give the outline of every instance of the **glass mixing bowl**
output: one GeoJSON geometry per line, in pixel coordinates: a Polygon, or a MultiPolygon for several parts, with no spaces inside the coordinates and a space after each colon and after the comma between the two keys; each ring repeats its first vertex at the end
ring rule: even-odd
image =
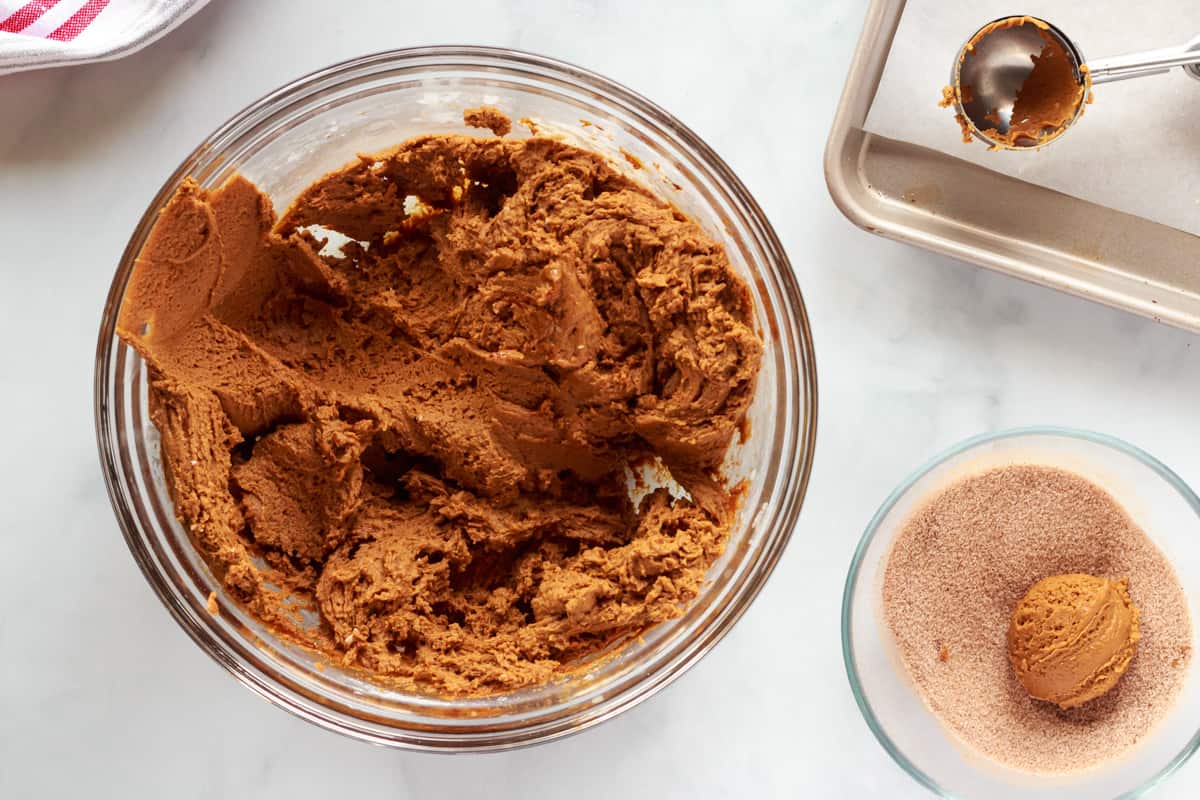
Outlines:
{"type": "Polygon", "coordinates": [[[1200,535],[1200,500],[1176,474],[1144,451],[1119,440],[1097,433],[1058,428],[1028,428],[982,435],[955,446],[916,470],[888,497],[869,524],[853,558],[846,583],[842,611],[843,654],[852,689],[868,725],[888,753],[908,774],[941,797],[978,800],[1138,798],[1185,763],[1200,745],[1200,658],[1191,658],[1180,695],[1173,706],[1142,741],[1121,757],[1082,772],[1053,776],[1035,775],[1001,766],[969,750],[944,728],[918,695],[899,657],[883,614],[882,591],[883,573],[893,540],[913,512],[935,492],[957,479],[994,467],[1017,463],[1043,464],[1071,471],[1102,487],[1118,501],[1171,562],[1187,594],[1194,638],[1200,613],[1200,535]]]}
{"type": "Polygon", "coordinates": [[[795,525],[810,473],[816,430],[816,368],[806,313],[789,261],[767,219],[738,179],[709,147],[671,115],[624,87],[572,65],[520,52],[477,47],[437,47],[391,51],[335,65],[289,84],[250,106],[206,139],[169,178],[147,209],[128,244],[108,295],[99,336],[95,390],[98,445],[111,500],[132,554],[164,604],[199,646],[247,686],[271,701],[323,727],[380,744],[434,750],[501,749],[560,737],[611,717],[659,691],[714,646],[747,608],[773,569],[795,525]],[[381,150],[414,135],[438,132],[477,133],[463,126],[462,110],[483,104],[496,105],[516,119],[527,118],[541,131],[611,155],[613,162],[689,215],[727,249],[729,258],[750,287],[766,351],[750,416],[751,436],[731,450],[724,469],[733,480],[747,479],[749,490],[725,552],[709,572],[707,585],[679,619],[657,626],[610,658],[598,659],[570,678],[534,688],[482,698],[449,699],[395,691],[279,639],[231,602],[221,602],[219,616],[206,612],[206,598],[221,589],[174,516],[160,461],[158,435],[147,414],[147,373],[141,358],[114,335],[117,313],[134,263],[161,209],[187,175],[211,189],[239,171],[271,196],[280,212],[308,183],[360,154],[381,150]]]}

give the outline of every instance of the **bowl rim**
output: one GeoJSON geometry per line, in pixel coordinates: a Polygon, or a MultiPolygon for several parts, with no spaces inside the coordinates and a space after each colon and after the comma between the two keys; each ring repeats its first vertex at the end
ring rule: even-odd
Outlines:
{"type": "Polygon", "coordinates": [[[94,383],[94,407],[98,452],[109,498],[126,543],[141,571],[171,615],[200,648],[254,693],[318,726],[360,740],[400,748],[440,752],[495,751],[527,746],[567,736],[607,720],[658,693],[706,655],[743,615],[767,581],[794,531],[810,480],[817,433],[817,370],[807,309],[788,255],[764,212],[729,166],[699,137],[670,113],[623,85],[564,61],[509,48],[444,45],[393,49],[345,60],[301,76],[254,100],[205,137],[164,182],[132,234],[116,270],[100,323],[94,383]],[[780,375],[796,405],[787,423],[794,427],[794,450],[780,454],[777,461],[780,506],[758,552],[756,566],[693,635],[641,675],[615,683],[611,693],[552,717],[519,722],[499,733],[485,732],[463,741],[450,726],[431,735],[422,727],[402,727],[389,720],[384,733],[367,721],[355,727],[350,712],[326,704],[253,663],[241,663],[242,653],[231,651],[220,635],[197,621],[192,610],[184,604],[131,507],[132,491],[121,471],[126,464],[114,430],[117,413],[112,404],[113,371],[121,368],[120,346],[114,346],[115,322],[128,276],[146,232],[177,186],[204,158],[305,101],[353,80],[405,68],[480,68],[500,71],[535,70],[542,80],[565,82],[590,92],[662,135],[671,145],[687,151],[719,187],[764,258],[755,266],[770,277],[771,292],[779,296],[779,333],[785,372],[780,375]]]}
{"type": "MultiPolygon", "coordinates": [[[[1071,438],[1110,448],[1134,459],[1148,467],[1179,493],[1200,518],[1200,498],[1178,474],[1144,450],[1114,436],[1090,430],[1050,425],[1011,428],[978,434],[949,447],[918,466],[888,495],[870,520],[854,552],[844,585],[841,618],[841,639],[844,665],[854,699],[868,727],[888,755],[914,780],[939,796],[948,800],[961,800],[961,796],[950,793],[905,755],[889,736],[876,716],[859,680],[851,629],[854,609],[854,592],[866,554],[883,520],[916,483],[942,464],[984,444],[1023,437],[1044,438],[1071,438]]],[[[1159,785],[1190,759],[1200,747],[1200,728],[1196,733],[1167,764],[1136,789],[1117,796],[1114,800],[1134,800],[1159,785]]]]}

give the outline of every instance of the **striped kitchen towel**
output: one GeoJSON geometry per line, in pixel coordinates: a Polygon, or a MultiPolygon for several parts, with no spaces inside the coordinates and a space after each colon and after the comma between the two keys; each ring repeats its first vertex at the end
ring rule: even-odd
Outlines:
{"type": "Polygon", "coordinates": [[[23,70],[119,58],[137,51],[172,30],[205,5],[206,0],[11,0],[0,0],[0,75],[23,70]]]}

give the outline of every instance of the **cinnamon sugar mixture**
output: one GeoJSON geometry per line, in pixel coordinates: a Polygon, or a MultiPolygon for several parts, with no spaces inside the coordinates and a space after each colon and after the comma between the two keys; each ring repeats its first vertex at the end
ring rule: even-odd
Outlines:
{"type": "Polygon", "coordinates": [[[885,569],[883,590],[884,612],[902,660],[928,707],[964,744],[1005,765],[1032,772],[1059,773],[1094,766],[1131,748],[1167,713],[1181,688],[1191,656],[1192,634],[1186,598],[1167,559],[1110,495],[1078,475],[1051,467],[1027,465],[996,468],[949,485],[916,511],[896,538],[885,569]],[[1046,576],[1072,573],[1129,579],[1128,590],[1141,611],[1141,639],[1129,669],[1111,692],[1070,711],[1032,698],[1016,679],[1009,661],[1007,635],[1011,611],[1030,586],[1046,576]]]}

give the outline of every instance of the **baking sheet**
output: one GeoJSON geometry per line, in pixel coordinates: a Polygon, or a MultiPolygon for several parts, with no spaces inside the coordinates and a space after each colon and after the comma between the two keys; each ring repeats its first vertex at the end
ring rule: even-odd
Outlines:
{"type": "Polygon", "coordinates": [[[963,144],[952,110],[936,106],[958,48],[978,27],[993,19],[1018,13],[1043,17],[1060,28],[1092,59],[1181,44],[1200,34],[1200,4],[1190,0],[1123,0],[1029,0],[1015,9],[1010,0],[978,0],[954,5],[942,0],[908,0],[864,128],[871,133],[927,147],[1001,173],[1200,236],[1200,83],[1177,68],[1168,74],[1095,86],[1095,101],[1074,128],[1039,152],[988,151],[982,142],[963,144]]]}
{"type": "Polygon", "coordinates": [[[863,130],[906,4],[904,0],[871,0],[826,147],[823,167],[831,198],[850,221],[870,232],[927,249],[1044,286],[1200,333],[1200,236],[1021,180],[930,148],[870,133],[863,130]]]}

